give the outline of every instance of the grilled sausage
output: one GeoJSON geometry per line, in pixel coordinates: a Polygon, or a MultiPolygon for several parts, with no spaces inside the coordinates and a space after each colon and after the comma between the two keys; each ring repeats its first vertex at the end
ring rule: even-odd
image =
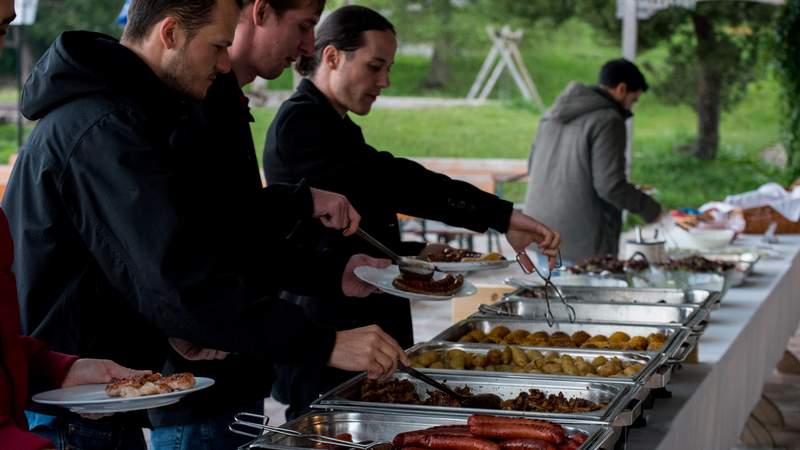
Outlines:
{"type": "Polygon", "coordinates": [[[558,447],[558,450],[578,450],[582,444],[574,440],[571,440],[566,443],[558,447]]]}
{"type": "Polygon", "coordinates": [[[561,443],[565,438],[563,430],[558,431],[541,424],[526,425],[512,424],[491,424],[487,425],[470,426],[470,431],[473,435],[486,438],[509,439],[540,439],[555,444],[561,443]]]}
{"type": "Polygon", "coordinates": [[[501,450],[559,450],[556,446],[548,442],[538,439],[514,439],[501,442],[501,450]]]}
{"type": "Polygon", "coordinates": [[[424,447],[437,450],[500,450],[500,446],[496,443],[491,441],[475,437],[433,434],[425,437],[425,443],[424,447]]]}
{"type": "Polygon", "coordinates": [[[468,418],[468,426],[479,425],[535,425],[544,426],[558,432],[558,431],[563,432],[563,428],[559,425],[551,422],[536,419],[520,418],[498,416],[479,414],[474,414],[468,418]]]}
{"type": "Polygon", "coordinates": [[[578,442],[579,444],[583,444],[588,438],[589,437],[585,434],[578,432],[575,433],[569,436],[569,439],[578,442]]]}
{"type": "Polygon", "coordinates": [[[433,434],[437,434],[449,436],[465,436],[470,437],[471,435],[467,426],[463,425],[445,425],[434,427],[427,429],[401,433],[395,436],[392,443],[395,448],[408,447],[408,446],[425,447],[423,440],[426,436],[433,434]]]}

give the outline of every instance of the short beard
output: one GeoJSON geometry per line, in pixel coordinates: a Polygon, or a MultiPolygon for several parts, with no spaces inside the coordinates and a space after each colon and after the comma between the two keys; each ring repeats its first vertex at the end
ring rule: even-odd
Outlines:
{"type": "Polygon", "coordinates": [[[199,96],[192,91],[191,86],[185,82],[185,77],[181,76],[189,72],[186,66],[186,44],[179,52],[174,61],[167,66],[164,71],[162,77],[162,81],[170,87],[185,96],[199,100],[203,99],[205,95],[199,96]]]}

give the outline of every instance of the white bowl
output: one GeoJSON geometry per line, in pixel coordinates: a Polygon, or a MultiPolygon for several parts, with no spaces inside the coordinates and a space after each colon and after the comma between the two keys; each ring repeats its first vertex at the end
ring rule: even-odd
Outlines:
{"type": "Polygon", "coordinates": [[[673,235],[678,241],[681,247],[704,250],[720,248],[730,244],[735,236],[735,231],[730,229],[711,229],[693,228],[688,231],[675,227],[673,235]]]}

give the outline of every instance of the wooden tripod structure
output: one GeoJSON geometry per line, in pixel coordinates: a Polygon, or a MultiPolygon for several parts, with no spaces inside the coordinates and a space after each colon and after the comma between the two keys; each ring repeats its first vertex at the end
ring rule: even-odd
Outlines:
{"type": "Polygon", "coordinates": [[[467,95],[467,99],[486,99],[496,84],[504,69],[508,69],[516,85],[526,100],[534,102],[542,111],[545,107],[533,80],[526,68],[521,54],[518,48],[518,43],[522,40],[523,30],[511,31],[509,27],[505,26],[498,30],[490,26],[485,29],[493,44],[480,70],[467,95]]]}

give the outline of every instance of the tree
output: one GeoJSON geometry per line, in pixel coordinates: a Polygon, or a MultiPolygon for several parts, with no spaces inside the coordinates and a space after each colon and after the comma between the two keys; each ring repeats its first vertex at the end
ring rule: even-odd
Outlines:
{"type": "MultiPolygon", "coordinates": [[[[697,136],[689,150],[698,158],[708,160],[715,158],[719,147],[719,129],[721,112],[736,104],[744,96],[748,84],[755,79],[759,69],[759,61],[769,39],[769,29],[774,22],[777,10],[774,6],[742,1],[711,1],[697,3],[695,10],[671,8],[658,13],[650,19],[639,22],[639,49],[645,50],[666,42],[670,56],[650,72],[654,75],[654,92],[668,102],[689,104],[697,113],[697,136]]],[[[615,0],[588,0],[577,4],[577,13],[590,23],[614,37],[621,36],[621,23],[615,16],[615,0]]]]}
{"type": "Polygon", "coordinates": [[[789,171],[793,179],[800,176],[800,0],[788,0],[781,10],[780,17],[775,28],[775,57],[777,64],[777,70],[781,83],[781,98],[783,102],[784,114],[784,144],[789,157],[789,171]]]}

